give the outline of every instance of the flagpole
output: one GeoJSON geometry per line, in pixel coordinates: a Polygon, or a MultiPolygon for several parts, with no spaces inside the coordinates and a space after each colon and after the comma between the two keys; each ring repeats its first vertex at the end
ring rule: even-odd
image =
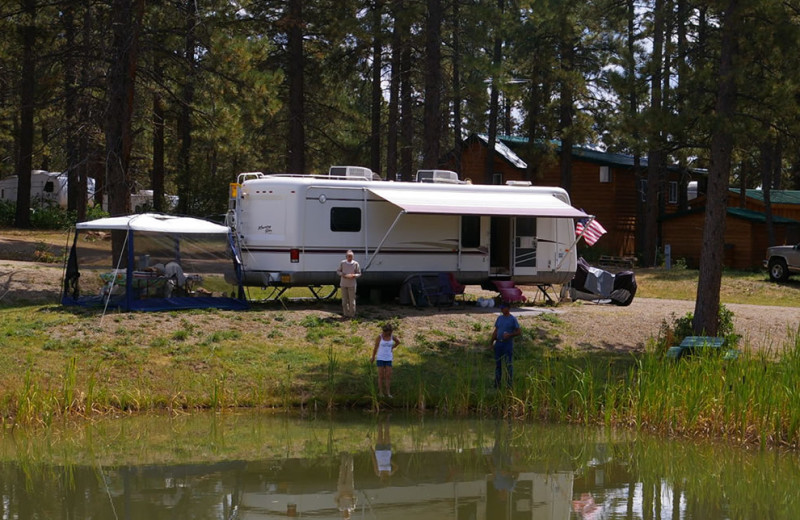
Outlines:
{"type": "MultiPolygon", "coordinates": [[[[576,238],[568,249],[569,250],[575,247],[578,241],[583,237],[587,230],[590,223],[595,220],[596,217],[592,215],[589,215],[586,225],[584,225],[583,230],[580,235],[576,238]]],[[[555,267],[556,272],[566,259],[568,255],[565,254],[555,267]]]]}

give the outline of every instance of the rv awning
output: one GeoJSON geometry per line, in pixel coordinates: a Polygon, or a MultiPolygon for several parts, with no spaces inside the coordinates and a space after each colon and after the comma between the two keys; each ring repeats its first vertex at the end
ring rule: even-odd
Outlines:
{"type": "Polygon", "coordinates": [[[512,216],[571,218],[588,218],[586,213],[567,204],[550,194],[523,188],[510,188],[502,192],[492,192],[465,190],[453,187],[449,189],[423,190],[399,190],[376,188],[369,189],[373,194],[399,207],[408,213],[429,214],[512,216]]]}
{"type": "Polygon", "coordinates": [[[77,224],[76,229],[81,230],[126,230],[184,234],[226,234],[230,231],[228,227],[200,219],[157,214],[139,214],[126,216],[103,218],[77,224]]]}

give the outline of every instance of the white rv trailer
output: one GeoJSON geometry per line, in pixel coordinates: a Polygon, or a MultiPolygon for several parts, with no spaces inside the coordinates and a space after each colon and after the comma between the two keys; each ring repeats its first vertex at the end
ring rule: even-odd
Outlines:
{"type": "Polygon", "coordinates": [[[568,194],[561,188],[524,185],[475,185],[448,181],[423,183],[375,181],[369,169],[354,169],[347,175],[338,176],[243,173],[231,187],[228,221],[233,230],[242,257],[244,284],[252,286],[305,286],[338,284],[336,269],[347,249],[352,249],[364,270],[358,288],[397,289],[411,273],[452,272],[461,284],[480,284],[488,287],[492,279],[511,279],[518,283],[537,284],[567,283],[576,271],[574,219],[588,217],[585,213],[571,206],[568,194]]]}
{"type": "MultiPolygon", "coordinates": [[[[50,172],[42,170],[32,170],[31,177],[31,203],[36,204],[55,204],[65,209],[68,205],[68,177],[66,172],[50,172]]],[[[131,201],[131,208],[137,213],[145,212],[153,208],[153,190],[141,189],[130,195],[131,201]]],[[[0,180],[0,199],[16,203],[18,190],[18,176],[14,175],[0,180]]],[[[96,179],[89,177],[87,181],[87,197],[90,201],[94,199],[96,188],[96,179]]],[[[174,195],[165,195],[168,211],[174,211],[177,207],[179,199],[174,195]]],[[[107,209],[107,195],[103,195],[102,208],[107,209]]]]}
{"type": "MultiPolygon", "coordinates": [[[[66,172],[50,172],[42,170],[31,170],[31,203],[45,203],[54,204],[66,208],[68,204],[68,177],[66,172]]],[[[0,199],[16,203],[18,190],[18,176],[14,175],[0,181],[0,199]]],[[[87,196],[91,199],[95,192],[95,179],[87,178],[87,196]]]]}

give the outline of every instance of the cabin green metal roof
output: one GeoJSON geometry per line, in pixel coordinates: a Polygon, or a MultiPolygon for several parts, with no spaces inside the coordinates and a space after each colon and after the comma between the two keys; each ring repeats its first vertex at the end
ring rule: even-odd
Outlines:
{"type": "MultiPolygon", "coordinates": [[[[770,190],[770,202],[773,204],[800,204],[800,190],[770,190]]],[[[759,189],[746,189],[745,192],[746,197],[763,202],[764,200],[764,192],[759,189]]],[[[738,195],[740,194],[740,189],[736,188],[730,188],[730,191],[738,195]]]]}
{"type": "MultiPolygon", "coordinates": [[[[584,146],[572,146],[572,157],[585,161],[605,166],[634,168],[634,155],[607,152],[584,146]]],[[[521,168],[520,163],[526,164],[515,152],[529,142],[527,137],[516,136],[498,135],[495,150],[501,157],[515,167],[521,168]]],[[[561,148],[561,140],[536,140],[536,146],[550,146],[558,152],[561,148]]],[[[484,134],[477,134],[473,133],[464,142],[474,139],[481,141],[484,145],[488,145],[488,136],[484,134]]],[[[639,161],[639,166],[645,169],[648,165],[648,156],[640,156],[639,161]]],[[[687,170],[676,165],[668,165],[667,170],[672,171],[682,171],[687,170]]],[[[692,168],[690,172],[702,175],[706,175],[708,171],[692,168]]]]}
{"type": "MultiPolygon", "coordinates": [[[[766,215],[762,212],[741,208],[729,207],[727,209],[728,214],[754,222],[758,222],[762,223],[766,222],[766,215]]],[[[796,220],[774,215],[772,217],[773,223],[790,224],[800,224],[800,222],[796,220]]]]}
{"type": "MultiPolygon", "coordinates": [[[[762,212],[736,207],[728,207],[726,210],[727,215],[744,219],[752,222],[761,223],[766,223],[766,215],[762,212]]],[[[705,207],[700,207],[689,210],[665,215],[661,220],[670,220],[693,214],[701,213],[705,211],[705,207]]],[[[784,217],[773,215],[772,217],[773,223],[780,224],[800,224],[800,221],[784,217]]]]}
{"type": "MultiPolygon", "coordinates": [[[[598,150],[587,147],[577,146],[573,146],[572,153],[573,157],[604,165],[634,167],[634,156],[625,154],[611,153],[598,150]]],[[[526,145],[529,138],[517,136],[498,136],[498,141],[502,142],[511,149],[526,145]]],[[[558,150],[561,150],[561,141],[557,140],[551,140],[547,142],[558,150]]],[[[640,159],[640,166],[646,167],[648,163],[647,157],[643,155],[640,159]]],[[[542,142],[538,144],[544,144],[544,140],[542,142]]]]}

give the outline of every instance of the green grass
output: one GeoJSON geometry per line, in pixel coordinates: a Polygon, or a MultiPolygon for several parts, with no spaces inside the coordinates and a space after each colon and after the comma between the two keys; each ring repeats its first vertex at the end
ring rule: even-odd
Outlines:
{"type": "MultiPolygon", "coordinates": [[[[800,279],[796,278],[784,283],[774,283],[769,281],[768,276],[765,271],[736,271],[726,270],[723,275],[720,296],[722,302],[758,305],[800,307],[800,279]]],[[[638,288],[636,297],[687,300],[694,300],[697,295],[697,286],[699,271],[686,269],[639,269],[635,271],[638,288]]]]}
{"type": "MultiPolygon", "coordinates": [[[[53,306],[0,309],[0,417],[3,421],[49,425],[56,417],[101,415],[119,411],[180,410],[240,408],[353,408],[378,410],[390,404],[394,408],[431,411],[444,415],[487,415],[636,428],[681,435],[724,437],[752,444],[800,447],[800,344],[795,333],[781,353],[751,353],[747,347],[738,361],[726,362],[717,357],[696,357],[676,363],[663,359],[664,345],[655,345],[662,331],[651,331],[655,339],[645,353],[627,354],[579,349],[564,342],[566,324],[556,314],[520,315],[524,334],[516,342],[514,387],[508,392],[493,389],[494,362],[488,344],[493,315],[421,313],[406,308],[365,306],[356,320],[338,320],[338,304],[282,302],[255,306],[245,313],[213,310],[163,313],[112,313],[101,319],[99,313],[53,306]],[[391,404],[376,398],[375,368],[369,361],[375,338],[385,322],[391,322],[403,342],[396,352],[391,404]]],[[[724,303],[781,302],[785,305],[799,305],[796,284],[770,284],[762,274],[726,272],[723,284],[724,303]]],[[[692,293],[697,272],[645,270],[639,276],[640,296],[679,298],[692,293]]]]}

